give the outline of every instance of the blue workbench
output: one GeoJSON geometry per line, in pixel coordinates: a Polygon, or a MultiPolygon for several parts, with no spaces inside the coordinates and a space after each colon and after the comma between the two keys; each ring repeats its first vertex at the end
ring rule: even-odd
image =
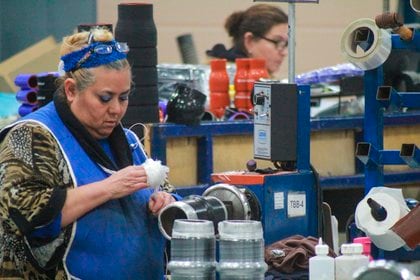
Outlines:
{"type": "MultiPolygon", "coordinates": [[[[253,134],[253,120],[241,120],[239,121],[231,121],[219,122],[203,121],[199,126],[188,126],[168,123],[156,124],[151,125],[150,130],[151,137],[150,142],[151,148],[150,150],[152,158],[160,159],[164,163],[166,163],[166,146],[169,138],[186,137],[197,137],[197,175],[198,181],[197,185],[202,185],[211,184],[211,173],[213,173],[213,137],[218,136],[249,135],[253,134]]],[[[324,117],[317,119],[311,119],[310,123],[312,132],[321,131],[328,131],[351,130],[355,131],[355,138],[363,137],[364,116],[338,116],[336,117],[324,117]]],[[[320,177],[320,184],[322,189],[328,189],[364,187],[364,178],[363,165],[358,162],[356,164],[356,174],[348,176],[338,176],[320,177]]],[[[412,112],[384,114],[384,126],[409,126],[420,125],[420,111],[410,111],[412,112]]],[[[420,183],[420,170],[416,169],[408,170],[410,171],[386,173],[384,175],[385,185],[391,185],[420,183]]],[[[360,139],[355,139],[356,144],[360,139]]]]}

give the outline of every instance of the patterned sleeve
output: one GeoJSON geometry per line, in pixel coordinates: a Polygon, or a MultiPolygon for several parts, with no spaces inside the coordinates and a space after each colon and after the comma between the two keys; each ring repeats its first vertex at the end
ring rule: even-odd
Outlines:
{"type": "MultiPolygon", "coordinates": [[[[0,220],[2,227],[18,235],[30,236],[36,228],[42,227],[58,221],[66,196],[66,190],[72,183],[66,167],[65,161],[53,136],[41,126],[33,123],[25,123],[16,126],[10,130],[0,145],[0,220]]],[[[54,235],[59,234],[57,231],[54,235]]]]}

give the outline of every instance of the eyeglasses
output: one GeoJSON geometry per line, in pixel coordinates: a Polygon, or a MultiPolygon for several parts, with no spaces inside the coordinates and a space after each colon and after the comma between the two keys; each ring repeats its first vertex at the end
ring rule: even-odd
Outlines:
{"type": "Polygon", "coordinates": [[[103,55],[104,54],[108,54],[112,53],[113,48],[114,49],[119,52],[122,53],[128,53],[129,49],[127,43],[123,42],[117,42],[111,45],[105,44],[100,44],[96,46],[92,49],[90,51],[91,53],[95,52],[95,53],[103,55]]]}
{"type": "Polygon", "coordinates": [[[277,40],[270,39],[264,36],[256,36],[258,37],[274,44],[276,49],[281,50],[285,49],[288,45],[288,40],[283,39],[277,40]]]}
{"type": "Polygon", "coordinates": [[[82,64],[86,62],[90,56],[94,53],[102,55],[111,54],[114,48],[117,52],[123,53],[127,53],[129,52],[129,48],[126,42],[116,42],[112,44],[98,44],[93,47],[81,58],[72,71],[74,71],[80,68],[82,64]]]}

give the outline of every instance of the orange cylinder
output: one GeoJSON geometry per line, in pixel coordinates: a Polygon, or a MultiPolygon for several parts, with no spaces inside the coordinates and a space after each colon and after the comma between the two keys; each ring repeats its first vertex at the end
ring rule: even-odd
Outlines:
{"type": "Polygon", "coordinates": [[[209,89],[211,93],[213,91],[218,92],[228,92],[229,88],[229,77],[226,68],[226,59],[211,59],[210,64],[209,89]]]}
{"type": "Polygon", "coordinates": [[[235,60],[236,67],[236,71],[234,79],[235,92],[242,92],[247,91],[247,84],[249,68],[249,63],[250,59],[248,58],[239,58],[235,60]]]}
{"type": "Polygon", "coordinates": [[[212,112],[215,117],[219,119],[223,117],[225,112],[225,110],[229,105],[230,101],[229,96],[226,92],[210,92],[210,102],[209,106],[210,112],[212,112]]]}
{"type": "Polygon", "coordinates": [[[234,100],[234,104],[238,111],[244,111],[249,112],[252,107],[252,103],[250,97],[251,93],[248,91],[239,91],[241,92],[236,92],[234,100]]]}
{"type": "Polygon", "coordinates": [[[217,119],[223,117],[226,107],[229,107],[230,102],[229,93],[229,77],[227,73],[226,66],[227,59],[212,59],[210,62],[210,69],[209,84],[210,98],[209,105],[210,111],[214,114],[217,119]]]}
{"type": "Polygon", "coordinates": [[[260,79],[261,78],[269,78],[269,74],[266,68],[266,62],[264,59],[256,58],[251,58],[249,64],[248,80],[247,87],[248,91],[252,91],[253,90],[254,82],[260,79]]]}

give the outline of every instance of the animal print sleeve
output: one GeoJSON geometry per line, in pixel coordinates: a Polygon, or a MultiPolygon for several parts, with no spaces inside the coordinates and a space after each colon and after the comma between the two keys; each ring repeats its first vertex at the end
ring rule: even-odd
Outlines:
{"type": "Polygon", "coordinates": [[[0,218],[4,230],[8,229],[19,235],[29,235],[35,227],[44,226],[53,221],[61,212],[66,196],[66,188],[72,185],[67,166],[60,150],[53,136],[41,126],[33,123],[24,123],[12,128],[0,145],[0,218]]]}

